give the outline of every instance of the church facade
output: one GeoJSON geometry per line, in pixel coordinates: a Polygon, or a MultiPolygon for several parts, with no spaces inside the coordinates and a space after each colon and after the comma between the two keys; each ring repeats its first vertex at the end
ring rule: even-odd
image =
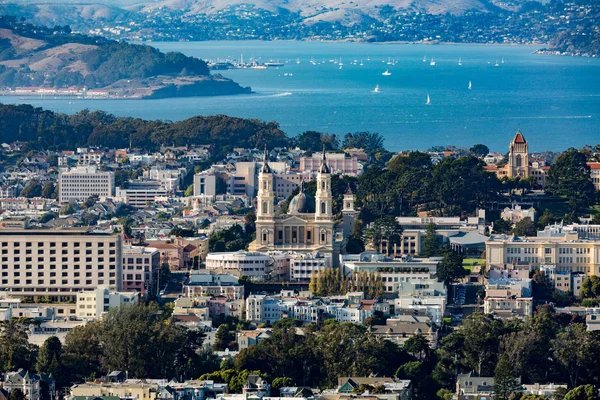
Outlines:
{"type": "Polygon", "coordinates": [[[316,177],[317,185],[317,190],[314,198],[307,193],[302,183],[300,191],[290,202],[287,213],[281,214],[275,212],[276,193],[274,186],[274,175],[268,163],[266,151],[263,164],[258,175],[259,187],[256,200],[256,237],[249,247],[249,251],[265,252],[270,251],[291,251],[308,254],[318,253],[327,259],[327,263],[330,267],[338,266],[341,243],[337,241],[333,216],[333,201],[331,183],[331,173],[326,161],[324,152],[316,177]]]}

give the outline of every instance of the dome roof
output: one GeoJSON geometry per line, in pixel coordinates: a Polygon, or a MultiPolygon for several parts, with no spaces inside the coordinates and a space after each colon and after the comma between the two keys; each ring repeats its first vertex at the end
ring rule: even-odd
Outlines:
{"type": "Polygon", "coordinates": [[[300,192],[295,196],[291,199],[288,209],[288,214],[298,214],[315,213],[315,201],[313,197],[305,193],[305,189],[304,182],[302,182],[300,192]]]}

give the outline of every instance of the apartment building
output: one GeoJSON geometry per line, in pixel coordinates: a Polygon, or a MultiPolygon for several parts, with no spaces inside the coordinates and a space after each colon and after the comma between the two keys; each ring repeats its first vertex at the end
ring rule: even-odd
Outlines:
{"type": "Polygon", "coordinates": [[[1,274],[0,289],[13,296],[38,298],[47,296],[54,300],[74,300],[77,293],[83,290],[91,290],[100,285],[105,285],[114,290],[122,290],[121,236],[114,234],[97,233],[81,229],[44,230],[38,229],[0,229],[1,274]]]}
{"type": "Polygon", "coordinates": [[[310,253],[306,254],[299,254],[291,260],[291,264],[289,268],[290,272],[290,280],[300,282],[308,282],[313,274],[313,273],[317,275],[325,270],[328,266],[327,258],[319,253],[310,253]]]}
{"type": "Polygon", "coordinates": [[[287,279],[289,275],[290,261],[294,256],[285,252],[273,252],[263,253],[240,250],[236,252],[219,252],[207,254],[205,264],[207,270],[229,273],[238,276],[244,275],[255,281],[276,280],[287,279]]]}
{"type": "Polygon", "coordinates": [[[98,171],[95,166],[82,166],[66,171],[62,171],[59,175],[58,179],[59,193],[59,201],[62,203],[73,200],[78,202],[86,200],[90,196],[106,197],[113,196],[115,189],[114,173],[107,171],[98,171]]]}
{"type": "Polygon", "coordinates": [[[524,262],[536,267],[543,265],[556,265],[556,272],[582,272],[588,275],[600,275],[600,240],[580,239],[575,231],[558,236],[516,237],[504,235],[492,235],[486,245],[486,265],[492,265],[515,264],[524,262]]]}
{"type": "Polygon", "coordinates": [[[239,284],[238,278],[228,274],[218,274],[192,273],[189,277],[188,281],[184,286],[184,291],[188,297],[202,297],[206,296],[211,297],[218,296],[222,296],[232,300],[239,300],[244,298],[244,286],[239,284]]]}
{"type": "Polygon", "coordinates": [[[160,267],[160,254],[159,250],[151,247],[133,246],[123,246],[122,250],[123,280],[122,291],[135,291],[144,295],[154,287],[155,293],[161,290],[155,286],[155,281],[158,275],[160,267]]]}
{"type": "Polygon", "coordinates": [[[204,171],[194,175],[193,181],[194,187],[194,196],[202,196],[200,195],[209,196],[216,196],[216,175],[208,171],[204,171]]]}
{"type": "Polygon", "coordinates": [[[76,311],[76,316],[81,319],[97,319],[112,308],[117,308],[123,305],[128,305],[137,303],[139,299],[139,292],[119,292],[112,290],[106,286],[100,286],[92,291],[84,291],[77,294],[76,311]]]}
{"type": "Polygon", "coordinates": [[[116,195],[117,198],[129,205],[136,208],[145,208],[154,203],[159,197],[167,197],[170,193],[161,183],[160,181],[130,181],[127,188],[117,188],[116,195]]]}

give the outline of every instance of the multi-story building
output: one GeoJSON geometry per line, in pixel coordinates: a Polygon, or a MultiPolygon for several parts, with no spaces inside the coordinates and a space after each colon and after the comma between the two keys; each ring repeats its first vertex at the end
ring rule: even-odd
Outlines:
{"type": "Polygon", "coordinates": [[[582,272],[588,275],[600,275],[600,240],[580,239],[575,231],[558,236],[532,237],[521,237],[501,235],[492,235],[486,244],[486,266],[496,265],[513,264],[524,262],[536,267],[543,265],[555,265],[558,272],[582,272]]]}
{"type": "Polygon", "coordinates": [[[194,196],[216,196],[216,177],[214,173],[204,171],[194,175],[193,183],[194,185],[194,196]]]}
{"type": "Polygon", "coordinates": [[[123,246],[122,250],[123,282],[122,290],[127,292],[130,291],[137,291],[144,295],[154,287],[155,292],[161,291],[159,287],[155,287],[155,280],[158,275],[160,267],[160,252],[156,249],[151,247],[135,246],[123,246]]]}
{"type": "Polygon", "coordinates": [[[48,297],[54,300],[65,299],[74,300],[77,293],[83,290],[91,290],[104,284],[113,290],[122,290],[121,235],[91,232],[84,229],[43,230],[39,229],[0,229],[1,273],[0,288],[17,297],[48,297]]]}
{"type": "Polygon", "coordinates": [[[536,210],[532,207],[526,209],[522,209],[521,205],[513,205],[513,207],[507,207],[503,210],[501,214],[501,218],[512,223],[518,222],[525,218],[529,218],[533,221],[537,220],[536,219],[536,210]]]}
{"type": "Polygon", "coordinates": [[[54,394],[55,389],[54,385],[56,385],[53,378],[43,375],[37,375],[21,369],[21,370],[14,372],[6,372],[3,387],[8,393],[19,388],[28,400],[40,400],[42,396],[41,382],[44,381],[49,385],[49,393],[54,394]]]}
{"type": "Polygon", "coordinates": [[[184,286],[184,291],[188,297],[201,297],[205,296],[209,297],[224,296],[229,299],[234,300],[239,300],[244,298],[244,286],[240,284],[238,278],[228,274],[206,274],[192,273],[189,277],[188,281],[184,286]]]}
{"type": "Polygon", "coordinates": [[[389,258],[382,254],[371,252],[366,252],[359,255],[344,255],[342,258],[344,276],[351,276],[360,272],[369,274],[373,273],[382,280],[385,292],[392,293],[398,292],[400,285],[404,282],[416,282],[430,279],[435,275],[440,258],[420,259],[413,259],[407,256],[396,259],[389,258]]]}
{"type": "Polygon", "coordinates": [[[116,197],[132,207],[141,208],[145,208],[152,204],[154,204],[157,199],[167,197],[171,192],[164,187],[160,181],[130,181],[127,188],[117,188],[115,197],[116,197]]]}
{"type": "MultiPolygon", "coordinates": [[[[359,172],[357,157],[344,153],[326,153],[325,157],[326,159],[326,164],[332,173],[353,176],[358,176],[359,172]]],[[[321,164],[321,156],[319,153],[315,153],[310,156],[306,156],[300,157],[299,172],[317,172],[321,164]]]]}
{"type": "Polygon", "coordinates": [[[244,275],[255,281],[276,280],[286,280],[289,278],[290,260],[296,257],[292,254],[283,252],[267,252],[269,253],[249,252],[241,250],[236,252],[219,252],[207,254],[205,262],[206,269],[240,276],[244,275]]]}
{"type": "Polygon", "coordinates": [[[81,166],[70,170],[61,172],[58,177],[59,199],[60,203],[68,202],[72,200],[79,202],[85,200],[91,196],[106,197],[113,196],[115,189],[114,173],[109,171],[98,171],[96,167],[92,166],[81,166]]]}
{"type": "Polygon", "coordinates": [[[486,286],[486,296],[484,300],[484,313],[491,314],[499,318],[523,318],[533,316],[533,309],[532,286],[531,279],[501,279],[499,280],[490,280],[486,286]]]}
{"type": "Polygon", "coordinates": [[[281,310],[279,306],[279,298],[277,297],[260,294],[251,294],[246,300],[246,319],[250,321],[263,322],[269,325],[281,319],[281,310]]]}
{"type": "Polygon", "coordinates": [[[298,254],[291,260],[290,273],[290,280],[300,282],[308,282],[313,274],[317,275],[328,268],[328,263],[326,258],[322,255],[318,253],[312,254],[298,254]]]}
{"type": "Polygon", "coordinates": [[[137,303],[139,299],[139,292],[119,292],[111,290],[105,286],[100,286],[94,290],[88,291],[83,291],[77,294],[76,310],[76,316],[81,319],[97,319],[112,308],[117,308],[123,305],[128,305],[137,303]]]}

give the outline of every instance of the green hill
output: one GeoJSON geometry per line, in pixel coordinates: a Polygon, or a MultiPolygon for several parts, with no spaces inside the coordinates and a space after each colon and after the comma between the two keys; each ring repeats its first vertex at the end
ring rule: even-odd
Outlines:
{"type": "Polygon", "coordinates": [[[48,28],[21,22],[10,16],[0,16],[0,87],[11,89],[22,87],[64,88],[71,87],[90,89],[106,89],[113,95],[119,97],[161,97],[211,95],[245,93],[250,92],[250,88],[243,88],[236,83],[219,75],[211,75],[206,63],[202,60],[175,52],[163,53],[152,47],[144,45],[137,45],[73,33],[68,26],[48,28]]]}

